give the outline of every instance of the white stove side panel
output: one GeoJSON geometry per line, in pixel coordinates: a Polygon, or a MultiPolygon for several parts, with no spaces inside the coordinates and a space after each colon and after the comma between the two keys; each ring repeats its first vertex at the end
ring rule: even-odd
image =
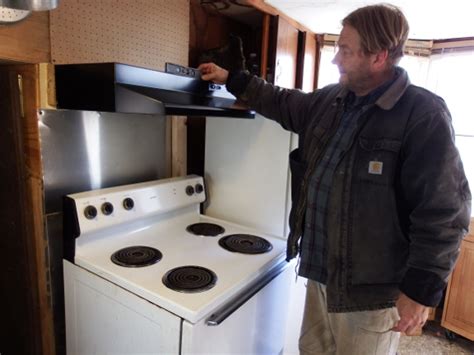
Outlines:
{"type": "Polygon", "coordinates": [[[214,217],[249,226],[266,233],[285,238],[286,221],[287,213],[288,167],[290,147],[290,132],[284,130],[280,125],[258,114],[254,120],[232,119],[227,119],[208,117],[206,122],[205,173],[206,182],[209,194],[205,214],[214,217]]]}
{"type": "Polygon", "coordinates": [[[181,319],[143,299],[67,261],[64,261],[65,301],[67,355],[114,354],[179,354],[180,328],[181,319]]]}

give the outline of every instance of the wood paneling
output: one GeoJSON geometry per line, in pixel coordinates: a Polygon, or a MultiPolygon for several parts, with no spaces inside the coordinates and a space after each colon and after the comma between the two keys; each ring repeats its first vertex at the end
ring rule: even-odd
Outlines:
{"type": "Polygon", "coordinates": [[[271,19],[269,14],[265,14],[263,18],[262,31],[262,40],[261,51],[260,72],[260,76],[265,79],[267,74],[268,61],[268,57],[270,36],[270,25],[271,19]]]}
{"type": "Polygon", "coordinates": [[[187,133],[186,118],[184,117],[173,116],[171,119],[171,175],[172,177],[181,176],[185,176],[187,173],[187,133]]]}
{"type": "Polygon", "coordinates": [[[442,322],[442,326],[473,341],[474,339],[474,243],[474,222],[471,221],[470,231],[468,236],[462,241],[460,255],[453,273],[449,281],[444,308],[442,322]]]}
{"type": "Polygon", "coordinates": [[[2,287],[2,325],[8,325],[7,331],[1,333],[9,338],[0,340],[1,352],[10,353],[55,354],[52,312],[50,298],[50,291],[43,224],[43,205],[41,160],[36,110],[38,102],[38,68],[35,64],[21,66],[3,66],[0,70],[2,76],[1,85],[1,110],[2,134],[0,147],[2,167],[2,188],[0,210],[2,228],[1,249],[4,255],[0,269],[2,273],[1,281],[2,287]]]}
{"type": "Polygon", "coordinates": [[[35,12],[25,20],[15,24],[4,26],[0,26],[0,59],[18,62],[33,63],[50,62],[50,45],[49,22],[49,12],[35,12]]]}
{"type": "Polygon", "coordinates": [[[52,308],[50,290],[50,281],[47,258],[47,246],[45,242],[43,200],[43,176],[37,112],[39,105],[39,65],[23,65],[14,67],[18,74],[22,76],[23,88],[24,118],[21,122],[23,133],[22,141],[24,148],[26,175],[23,180],[26,190],[27,217],[26,224],[28,235],[34,255],[31,261],[35,265],[33,269],[38,296],[38,310],[40,314],[40,322],[43,354],[53,354],[55,345],[52,308]]]}
{"type": "Polygon", "coordinates": [[[57,106],[56,97],[55,78],[54,73],[54,65],[47,63],[40,63],[39,66],[39,107],[42,108],[54,109],[57,106]]]}

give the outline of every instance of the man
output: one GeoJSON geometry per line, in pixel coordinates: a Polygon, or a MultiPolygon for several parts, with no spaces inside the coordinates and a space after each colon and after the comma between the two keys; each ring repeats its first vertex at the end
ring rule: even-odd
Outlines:
{"type": "Polygon", "coordinates": [[[342,21],[343,27],[338,43],[338,51],[333,61],[340,70],[340,82],[308,94],[299,91],[279,88],[244,72],[228,72],[212,63],[200,65],[203,79],[227,84],[229,90],[257,111],[299,135],[299,148],[290,154],[292,178],[292,206],[287,254],[289,260],[300,253],[299,274],[308,278],[306,301],[299,346],[302,354],[396,354],[400,332],[412,334],[425,323],[429,307],[438,305],[458,254],[460,242],[469,226],[471,196],[458,152],[455,146],[450,114],[443,100],[428,91],[410,84],[407,73],[398,66],[408,34],[408,24],[401,10],[391,5],[374,5],[355,10],[342,21]]]}

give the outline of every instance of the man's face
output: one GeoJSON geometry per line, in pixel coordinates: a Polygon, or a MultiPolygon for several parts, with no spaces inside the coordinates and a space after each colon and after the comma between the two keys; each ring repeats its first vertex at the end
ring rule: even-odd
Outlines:
{"type": "Polygon", "coordinates": [[[338,43],[338,50],[332,62],[333,64],[337,65],[340,73],[340,77],[339,82],[350,90],[355,92],[356,94],[365,92],[367,88],[371,85],[373,79],[372,62],[372,55],[363,53],[360,43],[360,37],[358,33],[353,27],[347,25],[342,28],[338,43]]]}

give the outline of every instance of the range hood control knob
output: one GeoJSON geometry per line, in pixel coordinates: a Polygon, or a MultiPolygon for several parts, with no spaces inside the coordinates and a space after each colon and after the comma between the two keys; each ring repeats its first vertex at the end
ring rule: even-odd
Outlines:
{"type": "Polygon", "coordinates": [[[109,202],[102,203],[101,210],[104,215],[109,215],[113,213],[114,209],[113,205],[109,202]]]}
{"type": "Polygon", "coordinates": [[[90,205],[84,209],[84,214],[87,219],[94,219],[97,215],[97,210],[94,206],[90,205]]]}
{"type": "Polygon", "coordinates": [[[199,183],[195,185],[195,189],[196,193],[200,194],[201,193],[204,191],[204,188],[202,184],[199,183]]]}
{"type": "Polygon", "coordinates": [[[187,189],[185,190],[187,195],[190,196],[192,196],[193,195],[195,191],[193,186],[189,185],[185,188],[187,189]]]}
{"type": "Polygon", "coordinates": [[[129,210],[133,209],[134,205],[134,200],[131,198],[125,198],[123,201],[123,206],[125,210],[129,210]]]}

